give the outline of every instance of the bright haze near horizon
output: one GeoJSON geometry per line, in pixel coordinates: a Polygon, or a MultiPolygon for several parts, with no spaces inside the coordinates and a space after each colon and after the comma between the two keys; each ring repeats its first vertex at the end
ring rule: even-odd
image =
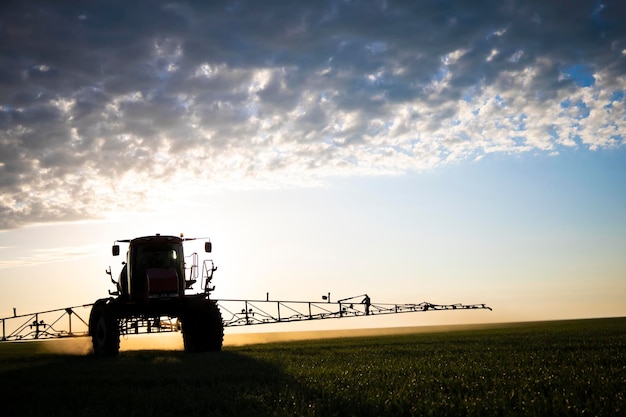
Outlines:
{"type": "MultiPolygon", "coordinates": [[[[543,320],[626,315],[626,3],[619,1],[330,1],[300,2],[56,1],[3,2],[0,12],[0,316],[91,303],[114,289],[104,271],[110,264],[116,277],[123,259],[110,257],[113,241],[158,233],[212,238],[216,266],[214,298],[318,300],[330,291],[332,300],[367,293],[375,303],[485,303],[495,310],[427,313],[306,323],[312,329],[543,320]]],[[[302,330],[281,325],[262,330],[302,330]]]]}

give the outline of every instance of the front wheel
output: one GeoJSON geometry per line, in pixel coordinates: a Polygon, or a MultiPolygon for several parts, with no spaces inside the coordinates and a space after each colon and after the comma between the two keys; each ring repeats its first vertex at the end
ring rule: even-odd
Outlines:
{"type": "Polygon", "coordinates": [[[92,340],[94,354],[98,356],[117,356],[119,352],[120,335],[119,330],[119,323],[112,305],[103,303],[95,303],[90,316],[89,325],[90,333],[92,340]]]}
{"type": "Polygon", "coordinates": [[[214,301],[202,298],[190,299],[183,317],[182,318],[182,328],[184,347],[186,352],[199,352],[220,351],[222,347],[224,331],[223,323],[221,313],[218,306],[214,301]]]}

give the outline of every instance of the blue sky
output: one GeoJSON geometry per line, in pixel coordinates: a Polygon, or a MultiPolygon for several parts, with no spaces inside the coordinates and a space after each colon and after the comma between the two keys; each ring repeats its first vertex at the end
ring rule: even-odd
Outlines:
{"type": "Polygon", "coordinates": [[[400,2],[396,1],[254,2],[138,2],[130,6],[113,2],[38,2],[0,5],[0,316],[10,315],[11,307],[30,310],[91,302],[107,294],[108,282],[102,270],[115,262],[107,257],[113,240],[155,233],[212,236],[215,247],[217,297],[263,297],[268,291],[280,299],[316,299],[327,291],[344,297],[365,292],[379,302],[488,303],[496,311],[403,319],[402,323],[528,320],[625,315],[626,192],[625,114],[626,32],[622,21],[626,11],[620,2],[400,2]]]}

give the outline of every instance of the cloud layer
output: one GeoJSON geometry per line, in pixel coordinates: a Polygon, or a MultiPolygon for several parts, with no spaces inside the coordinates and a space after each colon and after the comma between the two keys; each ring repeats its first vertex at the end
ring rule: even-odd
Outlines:
{"type": "Polygon", "coordinates": [[[478,159],[489,153],[558,152],[566,148],[598,149],[624,146],[626,69],[626,5],[622,2],[477,1],[469,2],[358,1],[274,2],[243,1],[213,2],[44,2],[11,3],[0,6],[0,149],[0,229],[20,227],[29,223],[90,218],[107,212],[148,206],[157,198],[177,198],[189,183],[198,191],[222,187],[281,186],[314,183],[336,175],[388,175],[428,169],[451,162],[478,159]]]}

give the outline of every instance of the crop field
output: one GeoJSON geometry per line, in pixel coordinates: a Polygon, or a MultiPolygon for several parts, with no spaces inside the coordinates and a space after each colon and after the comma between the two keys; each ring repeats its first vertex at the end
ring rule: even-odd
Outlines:
{"type": "Polygon", "coordinates": [[[594,415],[603,416],[626,415],[626,318],[616,318],[503,325],[484,329],[400,335],[326,339],[229,347],[218,353],[186,354],[181,351],[142,350],[121,352],[120,357],[102,359],[91,356],[44,353],[37,343],[0,343],[0,413],[5,416],[306,416],[499,416],[594,415]]]}

